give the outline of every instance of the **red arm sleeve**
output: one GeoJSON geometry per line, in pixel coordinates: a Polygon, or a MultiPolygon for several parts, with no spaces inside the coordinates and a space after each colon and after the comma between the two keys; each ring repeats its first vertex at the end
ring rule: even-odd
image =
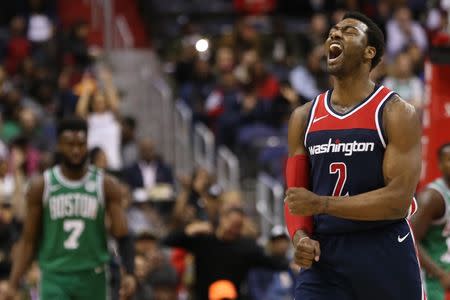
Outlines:
{"type": "MultiPolygon", "coordinates": [[[[288,188],[293,187],[303,187],[308,188],[309,184],[309,161],[307,155],[294,155],[296,156],[289,157],[287,161],[285,174],[286,178],[286,183],[288,188]]],[[[300,216],[292,215],[289,211],[287,204],[284,204],[284,209],[286,225],[291,239],[293,239],[296,231],[300,229],[306,233],[310,235],[313,230],[313,220],[311,216],[306,217],[300,216]]]]}

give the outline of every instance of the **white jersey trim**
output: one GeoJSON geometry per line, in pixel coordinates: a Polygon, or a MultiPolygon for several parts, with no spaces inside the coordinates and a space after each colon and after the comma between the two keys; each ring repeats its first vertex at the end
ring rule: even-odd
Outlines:
{"type": "Polygon", "coordinates": [[[44,188],[42,198],[44,204],[47,203],[48,197],[50,193],[51,179],[51,174],[50,170],[52,169],[48,169],[43,172],[44,181],[44,188]]]}
{"type": "Polygon", "coordinates": [[[395,92],[391,91],[380,101],[375,112],[375,121],[378,134],[381,142],[384,148],[386,148],[386,142],[383,136],[381,125],[383,124],[380,124],[378,116],[379,116],[380,110],[383,105],[394,93],[395,92]]]}
{"type": "Polygon", "coordinates": [[[325,107],[328,113],[329,113],[336,118],[342,120],[352,115],[361,109],[373,100],[384,87],[382,84],[370,97],[370,98],[365,101],[365,102],[348,113],[344,115],[341,115],[334,113],[328,105],[328,97],[329,91],[326,92],[326,96],[324,101],[325,107]]]}
{"type": "Polygon", "coordinates": [[[310,119],[309,119],[307,127],[305,131],[304,142],[304,146],[306,150],[307,148],[308,150],[306,140],[307,142],[307,136],[308,134],[314,118],[315,112],[315,111],[320,100],[320,96],[323,94],[319,95],[313,100],[313,104],[311,110],[310,119]]]}

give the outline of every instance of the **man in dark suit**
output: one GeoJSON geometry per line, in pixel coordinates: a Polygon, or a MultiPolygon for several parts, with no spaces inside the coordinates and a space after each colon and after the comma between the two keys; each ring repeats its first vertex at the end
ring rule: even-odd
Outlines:
{"type": "Polygon", "coordinates": [[[173,185],[174,182],[171,168],[162,161],[155,152],[154,145],[150,138],[142,138],[139,142],[139,157],[137,161],[129,167],[124,170],[123,175],[123,179],[130,187],[133,190],[141,188],[148,190],[159,184],[164,183],[173,185]]]}

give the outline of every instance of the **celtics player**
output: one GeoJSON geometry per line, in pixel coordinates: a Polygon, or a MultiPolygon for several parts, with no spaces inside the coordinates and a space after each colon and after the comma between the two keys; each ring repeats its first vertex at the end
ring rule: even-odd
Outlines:
{"type": "Polygon", "coordinates": [[[419,245],[419,256],[423,267],[426,273],[426,284],[428,300],[443,300],[446,292],[450,292],[450,142],[440,147],[438,154],[440,170],[443,176],[430,183],[426,187],[420,194],[418,198],[419,209],[412,219],[412,223],[415,235],[419,245]]]}
{"type": "Polygon", "coordinates": [[[62,163],[48,170],[32,182],[26,195],[27,213],[21,238],[17,246],[10,278],[8,296],[12,299],[16,293],[22,277],[37,254],[38,261],[41,272],[40,300],[99,300],[108,299],[108,278],[107,265],[110,259],[107,247],[107,231],[104,218],[109,217],[109,231],[118,241],[120,253],[126,274],[122,279],[121,295],[124,300],[133,293],[136,284],[132,275],[134,256],[132,242],[128,235],[128,229],[125,215],[121,205],[121,194],[116,180],[99,170],[87,164],[87,124],[83,119],[64,119],[60,124],[58,130],[58,151],[61,155],[62,163]]]}

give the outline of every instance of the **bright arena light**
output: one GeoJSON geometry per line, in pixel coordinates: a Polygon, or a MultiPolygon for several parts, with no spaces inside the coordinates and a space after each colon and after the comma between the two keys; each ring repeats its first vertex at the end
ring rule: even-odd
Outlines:
{"type": "Polygon", "coordinates": [[[200,39],[196,42],[195,47],[198,52],[203,52],[207,51],[209,47],[209,43],[207,39],[200,39]]]}

